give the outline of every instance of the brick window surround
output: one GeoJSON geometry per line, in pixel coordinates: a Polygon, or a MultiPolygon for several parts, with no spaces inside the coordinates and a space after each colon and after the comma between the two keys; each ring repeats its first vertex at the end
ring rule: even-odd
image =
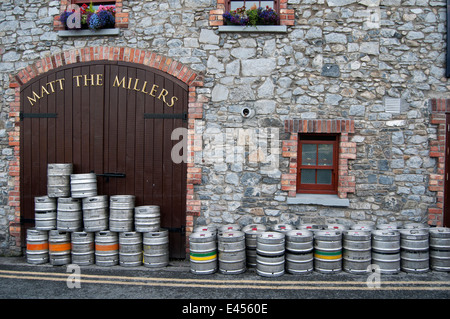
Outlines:
{"type": "MultiPolygon", "coordinates": [[[[279,11],[278,13],[280,17],[280,25],[293,26],[295,23],[295,9],[288,9],[288,0],[279,0],[279,11]]],[[[225,5],[226,0],[217,0],[217,8],[210,11],[209,18],[209,26],[220,26],[224,25],[223,20],[223,15],[226,11],[226,3],[225,5]]]]}
{"type": "MultiPolygon", "coordinates": [[[[188,123],[187,152],[188,150],[186,205],[186,233],[187,239],[193,230],[194,218],[200,215],[200,200],[194,196],[194,185],[201,183],[202,168],[197,166],[193,159],[196,144],[201,140],[201,136],[195,133],[194,127],[196,119],[202,119],[204,104],[208,99],[202,95],[196,93],[196,89],[203,86],[203,76],[186,66],[168,57],[147,50],[119,47],[86,47],[62,52],[51,56],[46,56],[14,74],[10,76],[10,88],[15,90],[15,100],[9,103],[9,120],[14,124],[14,129],[9,132],[9,146],[14,149],[14,155],[9,162],[9,182],[11,186],[9,192],[9,204],[15,215],[9,226],[10,235],[16,242],[16,249],[21,253],[21,244],[20,201],[20,177],[20,150],[20,87],[34,78],[59,67],[66,65],[83,62],[109,60],[136,63],[160,70],[182,81],[188,85],[188,123]]],[[[188,239],[185,248],[188,252],[188,239]]]]}
{"type": "Polygon", "coordinates": [[[430,174],[428,187],[430,191],[436,192],[436,197],[437,199],[436,204],[428,208],[428,224],[436,226],[443,226],[444,202],[444,186],[445,164],[446,132],[446,113],[450,113],[450,99],[432,99],[428,102],[431,104],[431,124],[437,125],[437,140],[430,140],[430,157],[436,158],[437,165],[437,169],[434,174],[430,174]]]}
{"type": "Polygon", "coordinates": [[[309,119],[285,120],[285,132],[290,134],[290,139],[282,141],[282,156],[289,159],[289,172],[281,175],[281,187],[283,191],[287,191],[289,197],[295,197],[297,194],[296,186],[298,173],[297,166],[298,139],[299,133],[332,133],[339,134],[338,177],[338,181],[337,190],[339,198],[347,198],[347,193],[355,193],[356,188],[355,177],[349,174],[348,163],[348,159],[356,159],[356,142],[349,142],[349,134],[354,133],[354,119],[337,119],[331,120],[309,119]]]}
{"type": "MultiPolygon", "coordinates": [[[[123,0],[116,0],[115,3],[116,10],[115,19],[116,22],[115,25],[116,28],[128,28],[129,16],[128,12],[123,12],[123,0]]],[[[59,15],[54,17],[53,26],[54,24],[54,31],[58,31],[63,30],[65,29],[64,25],[59,21],[59,15]]],[[[60,13],[64,12],[65,8],[73,2],[70,0],[61,0],[60,13]]]]}

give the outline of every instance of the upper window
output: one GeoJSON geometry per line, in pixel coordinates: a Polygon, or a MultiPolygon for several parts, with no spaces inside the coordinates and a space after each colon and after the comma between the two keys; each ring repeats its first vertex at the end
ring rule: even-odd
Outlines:
{"type": "Polygon", "coordinates": [[[94,5],[99,4],[97,5],[104,4],[115,4],[116,0],[72,0],[72,3],[80,5],[85,4],[89,5],[91,2],[94,5]]]}
{"type": "Polygon", "coordinates": [[[297,187],[297,193],[312,193],[333,194],[337,194],[338,150],[339,146],[338,135],[334,134],[299,134],[298,168],[297,187]]]}
{"type": "Polygon", "coordinates": [[[255,0],[249,1],[245,0],[243,1],[227,0],[227,10],[231,11],[244,7],[247,9],[249,9],[255,6],[258,8],[260,7],[264,8],[268,7],[273,9],[278,12],[278,1],[253,1],[255,0]]]}

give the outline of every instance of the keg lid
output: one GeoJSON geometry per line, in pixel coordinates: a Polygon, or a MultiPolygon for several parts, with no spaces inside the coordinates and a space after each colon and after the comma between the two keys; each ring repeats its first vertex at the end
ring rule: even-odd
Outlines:
{"type": "Polygon", "coordinates": [[[305,229],[301,229],[297,230],[293,229],[295,230],[291,230],[288,232],[286,234],[287,237],[296,238],[302,238],[309,237],[313,237],[313,232],[309,230],[305,229]]]}
{"type": "Polygon", "coordinates": [[[432,227],[434,228],[430,228],[429,233],[430,231],[430,236],[435,237],[441,237],[445,238],[450,237],[450,228],[446,227],[432,227]]]}
{"type": "Polygon", "coordinates": [[[194,232],[215,232],[217,231],[217,227],[212,225],[206,225],[202,226],[197,226],[194,228],[194,232]]]}
{"type": "Polygon", "coordinates": [[[399,231],[402,237],[402,238],[411,239],[418,239],[423,237],[424,238],[428,238],[428,230],[420,229],[401,229],[399,231]]]}
{"type": "Polygon", "coordinates": [[[368,230],[346,230],[344,231],[343,232],[344,238],[353,238],[358,239],[360,240],[365,239],[369,240],[371,237],[371,232],[368,230]]]}
{"type": "Polygon", "coordinates": [[[317,224],[303,224],[299,226],[299,229],[306,229],[314,231],[315,230],[322,230],[326,228],[326,226],[325,225],[317,224]]]}
{"type": "Polygon", "coordinates": [[[281,223],[273,226],[272,229],[274,231],[283,232],[287,232],[291,230],[295,229],[292,225],[288,224],[281,223]]]}
{"type": "Polygon", "coordinates": [[[377,230],[373,230],[372,233],[373,237],[379,236],[386,237],[399,237],[400,235],[399,231],[396,229],[375,229],[377,230]]]}
{"type": "Polygon", "coordinates": [[[285,238],[285,234],[281,232],[269,231],[265,231],[267,232],[261,232],[263,233],[259,234],[259,237],[265,239],[283,239],[285,238]]]}
{"type": "Polygon", "coordinates": [[[82,179],[89,178],[87,179],[96,178],[96,174],[94,173],[83,173],[79,174],[71,174],[71,179],[82,179]]]}
{"type": "Polygon", "coordinates": [[[377,225],[377,229],[379,230],[383,230],[385,229],[390,230],[394,230],[398,229],[397,223],[388,223],[386,224],[381,224],[377,225]]]}
{"type": "Polygon", "coordinates": [[[259,224],[252,224],[245,226],[242,230],[243,232],[248,233],[255,233],[265,231],[267,230],[267,227],[265,225],[259,224]]]}
{"type": "Polygon", "coordinates": [[[200,241],[204,239],[209,239],[217,237],[215,236],[217,235],[213,232],[207,231],[203,231],[201,232],[195,232],[190,235],[190,239],[196,241],[200,241]]]}
{"type": "Polygon", "coordinates": [[[361,223],[362,224],[356,224],[352,226],[351,227],[352,230],[370,231],[374,229],[374,226],[369,224],[365,224],[361,223]]]}
{"type": "Polygon", "coordinates": [[[226,224],[228,225],[224,225],[220,227],[220,231],[222,232],[234,230],[239,230],[242,228],[239,225],[235,224],[226,224]]]}
{"type": "Polygon", "coordinates": [[[245,233],[241,231],[233,230],[230,231],[220,232],[218,236],[219,236],[221,240],[225,240],[229,239],[233,241],[242,239],[245,237],[245,233]]]}
{"type": "Polygon", "coordinates": [[[405,229],[425,229],[427,230],[431,227],[427,224],[421,223],[405,223],[403,227],[405,229]]]}
{"type": "Polygon", "coordinates": [[[314,233],[314,235],[315,237],[320,239],[321,238],[341,238],[342,236],[342,231],[338,230],[321,230],[314,233]]]}
{"type": "Polygon", "coordinates": [[[327,229],[334,230],[345,230],[348,228],[344,225],[340,224],[328,224],[327,227],[327,229]]]}

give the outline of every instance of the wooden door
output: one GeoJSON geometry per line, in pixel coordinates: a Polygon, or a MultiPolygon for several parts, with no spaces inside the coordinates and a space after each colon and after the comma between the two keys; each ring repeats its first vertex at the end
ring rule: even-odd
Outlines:
{"type": "Polygon", "coordinates": [[[25,228],[32,226],[34,222],[34,197],[47,195],[47,163],[74,163],[74,173],[97,173],[98,195],[136,195],[136,205],[159,205],[161,209],[161,227],[169,228],[170,254],[171,258],[185,258],[186,185],[186,163],[175,164],[171,157],[171,149],[181,141],[171,139],[172,130],[186,126],[187,100],[187,85],[162,72],[136,64],[104,61],[71,65],[52,71],[25,85],[21,90],[21,217],[25,228]]]}

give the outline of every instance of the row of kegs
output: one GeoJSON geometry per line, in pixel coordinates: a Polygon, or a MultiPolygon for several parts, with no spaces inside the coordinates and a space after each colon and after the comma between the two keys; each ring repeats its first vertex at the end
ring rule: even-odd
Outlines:
{"type": "Polygon", "coordinates": [[[344,271],[355,274],[366,274],[374,269],[375,264],[382,274],[395,274],[401,271],[416,273],[425,272],[431,270],[450,272],[450,228],[434,227],[419,223],[406,223],[400,227],[398,223],[375,225],[369,224],[356,224],[349,229],[343,225],[330,225],[304,224],[297,228],[287,224],[278,224],[270,228],[261,224],[248,225],[241,229],[240,225],[226,225],[218,228],[214,226],[198,226],[190,236],[190,269],[193,274],[211,274],[217,271],[224,274],[237,274],[245,272],[247,268],[255,268],[258,275],[269,277],[281,276],[286,272],[293,274],[307,274],[314,270],[323,273],[334,273],[344,271]]]}
{"type": "Polygon", "coordinates": [[[95,232],[109,230],[115,232],[129,232],[134,230],[140,232],[154,231],[159,229],[160,213],[160,206],[153,205],[139,206],[135,207],[135,196],[131,195],[98,195],[96,173],[73,174],[73,165],[69,163],[47,164],[47,195],[35,197],[35,229],[40,230],[57,230],[69,232],[76,232],[80,231],[95,232]]]}
{"type": "Polygon", "coordinates": [[[164,267],[169,263],[169,243],[168,230],[160,228],[160,207],[156,205],[135,206],[135,195],[98,195],[96,174],[92,173],[84,174],[73,174],[73,164],[48,164],[47,196],[35,197],[35,227],[27,230],[27,262],[34,264],[40,264],[49,262],[53,265],[61,265],[68,264],[110,266],[116,265],[131,266],[164,267]]]}
{"type": "Polygon", "coordinates": [[[128,232],[132,231],[145,232],[158,230],[160,226],[160,207],[156,205],[135,206],[135,196],[131,195],[97,195],[84,198],[63,197],[57,198],[52,198],[48,196],[43,196],[35,197],[35,228],[38,230],[57,230],[69,232],[76,232],[80,231],[91,232],[95,232],[109,230],[115,232],[128,232]]]}
{"type": "Polygon", "coordinates": [[[169,243],[168,230],[161,228],[155,231],[142,233],[138,232],[115,232],[109,231],[87,232],[83,231],[77,232],[68,232],[56,230],[45,231],[32,228],[27,230],[27,249],[26,254],[28,263],[33,264],[40,264],[49,263],[55,266],[59,265],[74,264],[82,266],[90,265],[105,266],[111,266],[118,265],[126,267],[135,267],[143,265],[146,267],[153,268],[166,267],[169,263],[169,243]]]}

